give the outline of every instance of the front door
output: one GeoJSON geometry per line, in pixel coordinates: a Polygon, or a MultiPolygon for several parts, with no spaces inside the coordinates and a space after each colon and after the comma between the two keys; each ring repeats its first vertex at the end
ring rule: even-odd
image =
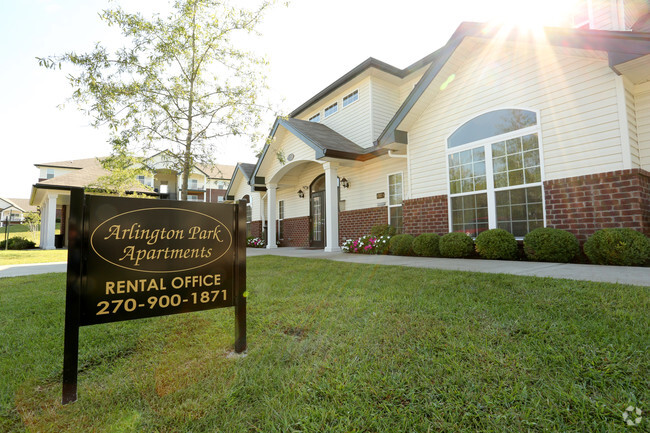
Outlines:
{"type": "Polygon", "coordinates": [[[310,193],[310,247],[320,248],[324,248],[325,244],[325,191],[319,191],[310,193]]]}

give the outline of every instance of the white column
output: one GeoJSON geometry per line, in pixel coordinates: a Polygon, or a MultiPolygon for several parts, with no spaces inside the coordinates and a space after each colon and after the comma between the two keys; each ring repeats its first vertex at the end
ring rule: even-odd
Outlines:
{"type": "Polygon", "coordinates": [[[267,202],[268,210],[267,214],[268,216],[268,229],[267,234],[268,242],[266,248],[269,249],[277,248],[276,221],[276,192],[277,184],[267,184],[267,202]]]}
{"type": "Polygon", "coordinates": [[[338,164],[327,162],[322,165],[325,171],[326,219],[326,237],[325,252],[337,252],[341,251],[339,244],[338,202],[338,183],[337,172],[338,164]]]}
{"type": "Polygon", "coordinates": [[[41,230],[40,249],[55,249],[54,242],[56,219],[56,210],[57,194],[47,194],[45,199],[41,208],[44,212],[41,216],[41,230]]]}

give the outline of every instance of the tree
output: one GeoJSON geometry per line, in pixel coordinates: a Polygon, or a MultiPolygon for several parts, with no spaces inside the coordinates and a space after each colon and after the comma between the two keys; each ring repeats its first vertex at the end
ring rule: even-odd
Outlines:
{"type": "Polygon", "coordinates": [[[40,214],[36,212],[29,212],[24,215],[24,222],[28,225],[33,241],[36,241],[36,232],[40,230],[40,226],[41,220],[40,214]]]}
{"type": "Polygon", "coordinates": [[[111,156],[105,158],[100,161],[102,166],[108,173],[101,176],[86,188],[92,191],[100,193],[123,196],[147,197],[146,192],[152,189],[148,186],[143,184],[138,181],[138,176],[147,176],[152,174],[150,172],[143,163],[143,158],[137,157],[129,150],[129,142],[128,135],[124,131],[120,137],[112,137],[112,144],[113,149],[111,156]]]}
{"type": "Polygon", "coordinates": [[[145,152],[166,150],[173,159],[176,170],[183,173],[181,199],[187,200],[188,174],[195,163],[213,164],[217,139],[249,133],[254,140],[256,131],[268,106],[258,102],[261,92],[266,88],[264,70],[266,61],[249,52],[236,48],[234,39],[253,33],[272,2],[265,0],[254,10],[234,8],[219,0],[177,0],[166,19],[157,15],[148,20],[140,14],[127,13],[120,7],[103,11],[101,17],[110,27],[117,27],[129,43],[112,54],[98,42],[92,52],[84,54],[69,53],[38,59],[41,65],[50,68],[61,67],[62,63],[72,64],[80,72],[68,75],[68,80],[74,89],[71,97],[92,119],[92,126],[107,125],[114,136],[113,143],[120,142],[124,133],[145,152]]]}

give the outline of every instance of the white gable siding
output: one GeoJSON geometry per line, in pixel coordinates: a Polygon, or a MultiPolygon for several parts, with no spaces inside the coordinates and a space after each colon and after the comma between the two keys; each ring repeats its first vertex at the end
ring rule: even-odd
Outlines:
{"type": "Polygon", "coordinates": [[[287,131],[284,127],[280,126],[276,134],[274,142],[271,143],[263,160],[257,175],[259,177],[264,177],[267,183],[288,162],[281,162],[277,157],[278,152],[283,153],[285,160],[290,154],[294,155],[293,161],[309,160],[313,160],[315,156],[315,151],[301,140],[287,131]]]}
{"type": "Polygon", "coordinates": [[[59,168],[49,167],[40,167],[39,172],[39,179],[46,179],[47,177],[47,173],[48,169],[53,171],[54,177],[55,177],[68,173],[78,171],[78,169],[59,168]]]}
{"type": "Polygon", "coordinates": [[[591,0],[593,23],[595,29],[604,30],[618,30],[618,25],[616,21],[616,8],[615,3],[613,6],[612,0],[591,0]]]}
{"type": "Polygon", "coordinates": [[[502,108],[525,108],[539,111],[542,128],[542,141],[546,180],[622,169],[622,160],[614,75],[605,61],[559,55],[547,49],[525,54],[512,50],[490,53],[478,53],[458,70],[454,81],[447,87],[447,91],[439,93],[409,131],[412,184],[412,198],[443,194],[447,194],[446,151],[446,139],[451,133],[468,120],[485,112],[502,108]]]}
{"type": "Polygon", "coordinates": [[[648,0],[625,0],[624,5],[625,23],[626,29],[630,29],[636,22],[640,17],[649,12],[650,6],[648,0]]]}
{"type": "Polygon", "coordinates": [[[639,148],[639,157],[640,167],[646,171],[650,171],[650,88],[646,86],[646,90],[635,95],[635,100],[638,140],[639,148]]]}
{"type": "Polygon", "coordinates": [[[404,83],[400,85],[399,92],[399,104],[401,105],[412,91],[414,87],[419,81],[422,77],[424,73],[424,68],[410,77],[406,77],[404,83]]]}
{"type": "Polygon", "coordinates": [[[323,109],[334,103],[338,103],[338,111],[334,114],[326,118],[323,111],[320,122],[362,147],[371,147],[373,141],[370,114],[370,78],[367,78],[355,86],[347,88],[323,104],[323,109]],[[343,108],[343,98],[358,89],[359,93],[359,100],[343,108]]]}
{"type": "Polygon", "coordinates": [[[372,134],[373,140],[379,137],[379,136],[398,109],[400,105],[400,93],[398,87],[380,79],[373,78],[372,83],[372,134]]]}
{"type": "Polygon", "coordinates": [[[252,214],[252,221],[257,221],[261,220],[260,205],[260,194],[256,192],[251,192],[251,186],[247,184],[244,176],[239,173],[234,180],[233,188],[231,188],[230,195],[233,195],[235,200],[241,200],[244,196],[248,195],[250,197],[250,201],[252,214]]]}

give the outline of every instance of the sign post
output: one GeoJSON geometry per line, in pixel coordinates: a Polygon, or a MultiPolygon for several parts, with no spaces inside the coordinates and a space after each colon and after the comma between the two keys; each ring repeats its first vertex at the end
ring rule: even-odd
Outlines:
{"type": "Polygon", "coordinates": [[[222,204],[126,198],[87,195],[80,189],[71,192],[68,249],[68,265],[64,346],[63,405],[77,400],[79,327],[97,324],[228,307],[235,307],[235,351],[239,353],[246,350],[246,211],[245,204],[222,204]]]}

